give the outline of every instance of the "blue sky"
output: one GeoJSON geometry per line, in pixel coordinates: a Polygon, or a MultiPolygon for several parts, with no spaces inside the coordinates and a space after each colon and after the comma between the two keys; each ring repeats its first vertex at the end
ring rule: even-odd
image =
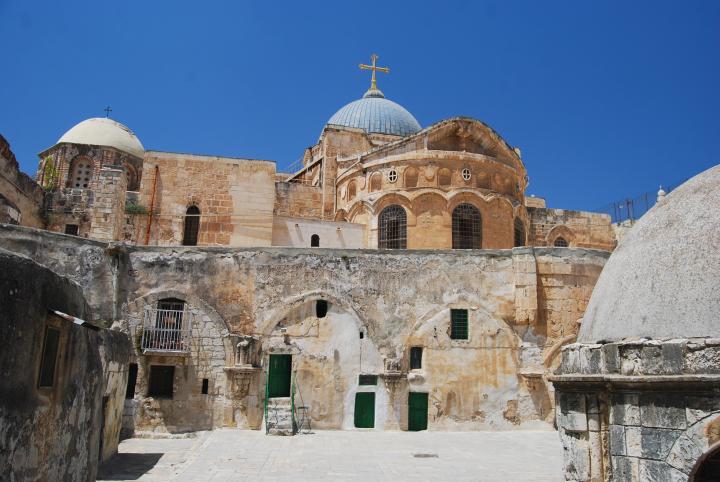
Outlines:
{"type": "Polygon", "coordinates": [[[315,143],[325,122],[339,107],[361,96],[369,84],[369,74],[356,68],[376,51],[392,73],[379,75],[379,85],[387,97],[405,106],[424,127],[447,117],[466,115],[486,121],[512,145],[521,147],[530,178],[528,193],[544,196],[552,207],[594,209],[613,201],[682,180],[720,162],[720,2],[560,1],[310,2],[51,1],[0,0],[1,64],[0,73],[0,127],[26,172],[35,172],[37,153],[53,144],[68,129],[85,118],[103,116],[104,106],[112,105],[112,117],[132,128],[148,149],[276,160],[280,171],[300,158],[304,148],[315,143]]]}

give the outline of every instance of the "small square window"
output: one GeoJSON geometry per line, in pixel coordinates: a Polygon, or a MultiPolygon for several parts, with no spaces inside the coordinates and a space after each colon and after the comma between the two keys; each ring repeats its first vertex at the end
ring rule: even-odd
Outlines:
{"type": "Polygon", "coordinates": [[[150,367],[148,397],[164,398],[172,398],[173,394],[174,374],[174,366],[153,365],[150,367]]]}
{"type": "Polygon", "coordinates": [[[377,375],[372,375],[363,374],[359,375],[359,385],[377,385],[377,375]]]}
{"type": "Polygon", "coordinates": [[[422,369],[422,359],[423,347],[411,347],[410,352],[410,369],[422,369]]]}
{"type": "Polygon", "coordinates": [[[208,394],[209,386],[209,379],[205,378],[202,381],[202,386],[201,393],[204,394],[208,394]]]}
{"type": "Polygon", "coordinates": [[[468,340],[468,311],[465,309],[451,309],[451,325],[450,338],[456,340],[468,340]]]}
{"type": "Polygon", "coordinates": [[[66,224],[65,227],[65,234],[77,236],[79,232],[79,226],[75,224],[66,224]]]}
{"type": "Polygon", "coordinates": [[[43,388],[51,388],[54,384],[54,380],[56,368],[57,357],[59,349],[60,332],[57,328],[47,327],[45,332],[40,369],[38,380],[38,387],[43,388]]]}

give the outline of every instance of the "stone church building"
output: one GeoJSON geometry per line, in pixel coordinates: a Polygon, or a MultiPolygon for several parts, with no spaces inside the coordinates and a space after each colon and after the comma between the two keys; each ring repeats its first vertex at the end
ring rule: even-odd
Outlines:
{"type": "Polygon", "coordinates": [[[37,213],[17,208],[1,227],[0,248],[29,258],[81,287],[89,308],[85,316],[95,323],[125,332],[133,344],[122,425],[125,432],[178,432],[225,427],[262,429],[275,434],[307,429],[473,430],[547,426],[554,418],[554,393],[546,377],[559,363],[560,347],[573,342],[595,283],[616,241],[608,215],[545,207],[544,199],[526,196],[529,178],[520,152],[483,121],[457,116],[423,128],[407,109],[385,97],[375,83],[375,60],[371,87],[362,97],[339,109],[319,131],[319,140],[304,151],[301,168],[292,173],[278,172],[273,161],[146,150],[131,129],[110,118],[90,118],[71,128],[41,154],[35,182],[45,193],[37,207],[45,229],[22,226],[37,213]]]}

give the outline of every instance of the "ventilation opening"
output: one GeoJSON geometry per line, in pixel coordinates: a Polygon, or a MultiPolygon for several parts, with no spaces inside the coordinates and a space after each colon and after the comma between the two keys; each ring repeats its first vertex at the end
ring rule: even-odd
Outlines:
{"type": "Polygon", "coordinates": [[[209,379],[205,378],[203,378],[202,382],[202,386],[201,393],[204,394],[208,394],[209,384],[209,379]]]}
{"type": "Polygon", "coordinates": [[[319,318],[324,318],[327,314],[328,308],[328,304],[326,300],[317,300],[316,303],[316,316],[319,318]]]}

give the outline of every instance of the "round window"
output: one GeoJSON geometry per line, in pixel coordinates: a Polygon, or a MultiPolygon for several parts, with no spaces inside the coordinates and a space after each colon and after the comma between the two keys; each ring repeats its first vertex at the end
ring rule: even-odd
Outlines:
{"type": "Polygon", "coordinates": [[[461,172],[462,177],[465,181],[469,181],[471,177],[471,172],[469,168],[464,168],[461,172]]]}
{"type": "Polygon", "coordinates": [[[397,171],[394,169],[392,169],[388,172],[387,177],[389,182],[393,183],[397,181],[398,177],[397,171]]]}

